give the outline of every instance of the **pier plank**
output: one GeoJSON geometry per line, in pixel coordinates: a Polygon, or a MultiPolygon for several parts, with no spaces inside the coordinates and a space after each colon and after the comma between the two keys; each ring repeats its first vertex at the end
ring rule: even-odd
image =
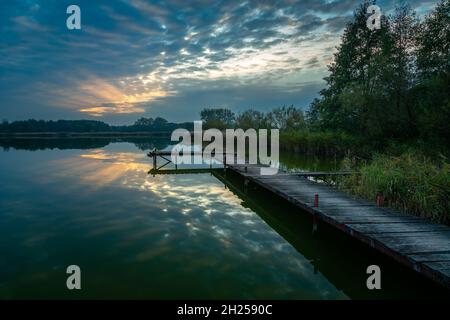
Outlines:
{"type": "Polygon", "coordinates": [[[407,255],[412,259],[419,262],[435,262],[446,261],[450,261],[450,252],[437,252],[439,253],[434,252],[434,253],[413,254],[411,254],[407,255]]]}
{"type": "Polygon", "coordinates": [[[390,224],[392,223],[374,224],[369,225],[367,224],[354,224],[352,227],[359,232],[370,234],[387,234],[391,233],[420,232],[431,232],[435,231],[448,230],[445,226],[443,226],[436,224],[430,224],[414,223],[407,222],[403,223],[390,224]]]}
{"type": "MultiPolygon", "coordinates": [[[[264,176],[260,175],[260,166],[256,165],[241,165],[227,165],[227,168],[256,184],[279,196],[361,241],[386,254],[414,270],[443,285],[450,288],[450,227],[429,222],[422,218],[405,214],[397,210],[377,207],[374,203],[356,198],[334,188],[307,179],[308,173],[302,174],[292,174],[280,170],[277,174],[264,176]],[[319,206],[315,207],[314,198],[317,193],[319,197],[319,206]]],[[[320,172],[316,176],[326,175],[326,172],[320,172]]]]}

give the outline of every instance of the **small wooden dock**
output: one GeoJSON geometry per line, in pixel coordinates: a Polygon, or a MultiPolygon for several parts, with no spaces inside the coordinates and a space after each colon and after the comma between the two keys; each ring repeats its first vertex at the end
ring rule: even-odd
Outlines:
{"type": "Polygon", "coordinates": [[[398,211],[377,206],[373,203],[355,198],[334,188],[308,180],[305,176],[313,176],[309,174],[297,174],[280,171],[275,175],[260,175],[260,165],[234,165],[227,165],[227,169],[232,171],[244,178],[244,186],[253,183],[281,197],[312,215],[314,223],[313,229],[317,227],[316,221],[321,220],[343,231],[352,237],[361,241],[431,279],[445,286],[450,289],[450,227],[429,222],[422,218],[402,213],[398,211]]]}
{"type": "MultiPolygon", "coordinates": [[[[228,164],[224,161],[222,169],[213,168],[210,164],[209,168],[188,168],[162,169],[172,162],[169,158],[171,152],[154,150],[148,153],[149,157],[153,159],[153,167],[148,174],[186,174],[212,172],[216,170],[231,171],[242,177],[246,186],[253,183],[284,199],[312,215],[313,219],[313,232],[317,227],[317,222],[320,220],[337,228],[354,238],[367,244],[377,250],[436,282],[450,289],[450,227],[443,225],[432,223],[422,218],[400,212],[396,210],[380,207],[371,202],[355,198],[332,187],[309,180],[308,177],[316,178],[351,174],[353,172],[307,172],[291,173],[280,170],[274,175],[260,175],[262,165],[242,164],[228,164]],[[158,167],[157,157],[164,159],[165,163],[158,167]]],[[[191,152],[192,156],[201,156],[202,152],[191,152]]]]}

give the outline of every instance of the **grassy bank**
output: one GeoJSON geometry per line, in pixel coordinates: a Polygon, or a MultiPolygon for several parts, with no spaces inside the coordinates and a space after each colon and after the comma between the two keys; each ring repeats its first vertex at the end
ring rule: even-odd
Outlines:
{"type": "Polygon", "coordinates": [[[427,141],[418,139],[411,141],[401,141],[390,139],[382,139],[375,141],[360,137],[350,135],[343,132],[323,131],[295,130],[280,130],[280,148],[285,151],[296,153],[320,156],[352,156],[368,160],[373,158],[374,153],[378,153],[394,155],[398,156],[412,151],[418,152],[434,160],[439,159],[441,154],[450,157],[450,148],[446,145],[444,141],[436,139],[427,141]]]}
{"type": "Polygon", "coordinates": [[[344,133],[327,131],[319,132],[314,132],[306,130],[282,130],[280,133],[280,148],[285,151],[320,156],[332,156],[336,155],[341,156],[349,154],[356,154],[356,150],[359,153],[363,152],[361,148],[361,142],[356,138],[344,133]]]}
{"type": "Polygon", "coordinates": [[[385,198],[385,205],[426,218],[439,223],[450,224],[450,163],[443,157],[437,161],[433,161],[426,157],[409,152],[398,156],[376,155],[370,163],[359,166],[360,175],[354,175],[339,179],[339,185],[343,190],[375,202],[376,195],[381,192],[385,198]]]}

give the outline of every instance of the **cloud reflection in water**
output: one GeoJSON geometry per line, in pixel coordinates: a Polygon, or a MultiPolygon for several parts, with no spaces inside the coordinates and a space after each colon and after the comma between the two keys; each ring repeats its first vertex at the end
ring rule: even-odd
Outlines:
{"type": "MultiPolygon", "coordinates": [[[[55,266],[59,266],[78,261],[96,274],[96,281],[102,283],[105,289],[113,285],[102,274],[114,273],[134,284],[134,276],[140,275],[138,283],[146,282],[145,296],[161,295],[161,288],[167,287],[174,292],[183,292],[188,287],[196,286],[202,296],[243,297],[301,297],[304,292],[313,292],[316,297],[344,297],[323,276],[314,274],[310,263],[250,209],[242,206],[242,200],[225,188],[222,183],[209,174],[153,176],[146,174],[151,166],[149,159],[142,152],[112,151],[105,148],[68,154],[64,156],[54,151],[47,151],[48,162],[31,163],[27,170],[32,171],[36,176],[20,179],[28,179],[21,202],[15,204],[15,210],[21,213],[16,216],[9,216],[8,225],[25,225],[16,228],[14,236],[0,238],[11,244],[13,250],[5,255],[13,261],[13,251],[20,252],[30,261],[39,261],[55,266]],[[214,283],[222,283],[221,289],[214,289],[214,283]]],[[[26,281],[38,281],[30,276],[26,281]]],[[[9,175],[20,175],[15,170],[9,175]]],[[[6,212],[11,209],[6,206],[2,210],[6,212]]]]}

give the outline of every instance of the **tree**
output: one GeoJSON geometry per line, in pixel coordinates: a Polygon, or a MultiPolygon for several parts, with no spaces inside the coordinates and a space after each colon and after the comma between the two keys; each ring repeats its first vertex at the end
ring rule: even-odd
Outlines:
{"type": "Polygon", "coordinates": [[[297,109],[292,105],[288,107],[285,106],[277,108],[272,111],[268,113],[267,118],[268,125],[272,128],[276,128],[286,130],[297,130],[305,128],[305,122],[304,117],[302,111],[297,109]]]}
{"type": "Polygon", "coordinates": [[[201,111],[200,115],[205,127],[208,128],[216,128],[220,130],[224,130],[225,129],[234,127],[235,119],[235,114],[231,110],[224,108],[206,108],[201,111]]]}
{"type": "Polygon", "coordinates": [[[168,124],[168,121],[165,119],[160,117],[156,117],[153,122],[153,126],[158,127],[163,127],[168,124]]]}
{"type": "Polygon", "coordinates": [[[267,119],[263,112],[257,111],[258,110],[249,109],[239,114],[236,118],[236,127],[239,128],[246,130],[250,128],[257,129],[263,128],[267,128],[268,126],[267,119]]]}
{"type": "Polygon", "coordinates": [[[448,74],[450,69],[450,0],[444,0],[437,4],[435,9],[426,19],[421,26],[421,31],[418,35],[419,48],[417,58],[418,69],[423,78],[443,74],[448,74]]]}
{"type": "Polygon", "coordinates": [[[431,14],[427,16],[425,20],[420,27],[420,31],[417,36],[418,46],[417,61],[417,65],[419,76],[419,84],[414,88],[412,98],[415,103],[415,107],[418,111],[418,122],[422,138],[435,141],[437,140],[441,141],[446,145],[450,145],[450,62],[450,0],[444,0],[439,3],[431,14]]]}
{"type": "Polygon", "coordinates": [[[153,126],[154,121],[153,118],[146,118],[142,117],[135,121],[134,126],[150,127],[153,126]]]}
{"type": "Polygon", "coordinates": [[[370,5],[375,4],[375,1],[365,1],[356,10],[352,21],[348,23],[344,31],[341,43],[338,47],[333,62],[329,67],[330,75],[325,78],[327,85],[325,89],[320,92],[321,97],[312,104],[307,116],[314,121],[316,126],[324,130],[343,131],[355,135],[363,136],[373,141],[378,140],[387,135],[393,135],[396,127],[390,115],[394,113],[390,100],[389,93],[394,82],[394,65],[393,54],[395,50],[395,40],[392,35],[391,24],[387,16],[382,15],[380,29],[370,30],[366,24],[368,18],[367,9],[370,5]]]}
{"type": "Polygon", "coordinates": [[[419,24],[414,12],[409,5],[404,2],[400,2],[391,18],[391,32],[393,40],[393,49],[390,56],[390,60],[392,64],[392,72],[386,80],[389,84],[389,94],[392,98],[391,100],[394,104],[392,116],[396,118],[393,121],[396,131],[396,136],[406,135],[415,136],[417,132],[415,114],[412,103],[408,98],[410,90],[417,81],[415,62],[415,58],[417,50],[417,35],[419,24]]]}

